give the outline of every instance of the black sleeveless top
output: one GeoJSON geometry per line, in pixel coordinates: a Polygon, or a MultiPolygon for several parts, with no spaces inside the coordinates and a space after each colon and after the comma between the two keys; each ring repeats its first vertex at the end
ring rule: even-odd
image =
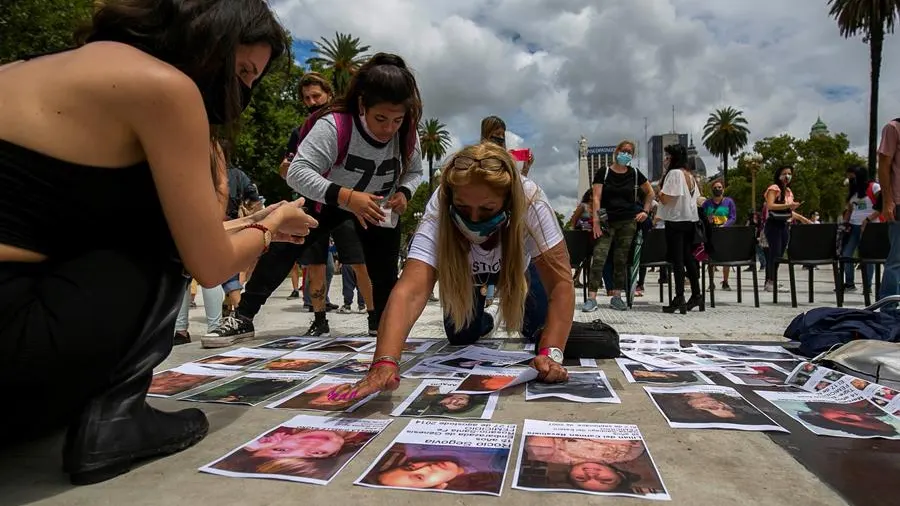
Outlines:
{"type": "Polygon", "coordinates": [[[88,250],[107,249],[132,252],[138,255],[178,260],[177,252],[162,210],[148,163],[144,162],[125,168],[113,169],[88,166],[66,162],[0,139],[0,243],[33,251],[46,255],[52,260],[75,256],[88,250]]]}

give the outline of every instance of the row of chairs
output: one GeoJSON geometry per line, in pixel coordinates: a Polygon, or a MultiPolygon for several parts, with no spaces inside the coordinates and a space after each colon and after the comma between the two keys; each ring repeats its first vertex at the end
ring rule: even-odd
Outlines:
{"type": "MultiPolygon", "coordinates": [[[[865,227],[858,248],[858,255],[854,257],[845,257],[841,255],[837,224],[792,225],[789,243],[784,258],[777,260],[781,264],[788,264],[792,307],[798,307],[797,296],[795,266],[808,266],[808,295],[810,304],[814,302],[814,266],[831,265],[834,279],[837,306],[842,308],[844,301],[844,271],[846,263],[865,266],[875,265],[875,293],[880,292],[881,267],[885,263],[890,248],[887,224],[873,223],[865,227]]],[[[741,268],[749,268],[753,276],[754,306],[759,307],[759,288],[757,268],[757,240],[755,227],[744,226],[712,229],[709,238],[709,260],[701,266],[701,282],[704,302],[706,298],[706,278],[707,266],[736,268],[737,301],[742,304],[741,268]]],[[[661,229],[654,229],[644,235],[639,267],[666,268],[669,301],[672,297],[672,270],[667,258],[665,231],[661,229]]],[[[582,267],[585,299],[590,275],[590,267],[594,241],[590,232],[572,230],[564,232],[572,267],[582,267]]],[[[870,281],[863,275],[863,292],[866,306],[871,304],[872,287],[870,281]]],[[[659,285],[659,302],[665,302],[662,281],[659,285]]],[[[710,306],[715,308],[715,289],[709,293],[710,306]]],[[[629,291],[627,301],[630,308],[633,304],[633,294],[629,291]]],[[[778,303],[778,290],[773,290],[773,303],[778,303]]],[[[627,269],[630,278],[634,265],[629,265],[627,269]]],[[[773,283],[777,286],[777,269],[773,283]]],[[[629,287],[633,280],[629,279],[629,287]]]]}

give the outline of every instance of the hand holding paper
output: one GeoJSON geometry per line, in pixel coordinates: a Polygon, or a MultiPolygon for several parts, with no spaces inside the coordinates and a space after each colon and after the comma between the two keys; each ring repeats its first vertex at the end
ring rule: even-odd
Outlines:
{"type": "Polygon", "coordinates": [[[546,383],[558,383],[567,381],[568,377],[568,372],[563,366],[555,362],[547,356],[536,356],[532,362],[532,367],[537,370],[538,374],[537,380],[546,383]]]}

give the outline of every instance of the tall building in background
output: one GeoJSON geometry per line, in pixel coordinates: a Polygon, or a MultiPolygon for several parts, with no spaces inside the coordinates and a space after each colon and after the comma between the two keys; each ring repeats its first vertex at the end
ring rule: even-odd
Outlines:
{"type": "Polygon", "coordinates": [[[658,181],[662,175],[663,169],[663,163],[664,147],[673,144],[680,144],[687,149],[689,146],[688,134],[668,133],[667,134],[655,135],[650,138],[648,143],[649,165],[646,170],[646,176],[652,181],[658,181]]]}
{"type": "Polygon", "coordinates": [[[583,136],[579,142],[578,183],[578,192],[576,198],[580,199],[590,187],[596,172],[604,169],[613,163],[612,156],[615,150],[615,145],[607,146],[589,146],[586,139],[583,136]]]}

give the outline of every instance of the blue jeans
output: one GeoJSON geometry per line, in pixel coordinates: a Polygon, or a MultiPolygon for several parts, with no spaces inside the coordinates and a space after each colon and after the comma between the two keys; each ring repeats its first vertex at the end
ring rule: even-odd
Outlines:
{"type": "MultiPolygon", "coordinates": [[[[539,332],[545,324],[549,305],[548,296],[540,280],[535,266],[532,262],[528,267],[527,275],[529,282],[529,290],[526,298],[525,309],[521,333],[524,338],[531,343],[537,341],[539,332]]],[[[452,320],[445,317],[444,322],[445,332],[451,345],[457,346],[473,344],[481,337],[489,333],[494,327],[493,317],[484,311],[486,297],[481,295],[480,289],[475,289],[473,296],[475,311],[474,319],[470,325],[456,332],[452,320]]]]}
{"type": "Polygon", "coordinates": [[[341,274],[342,276],[342,288],[344,305],[349,306],[353,304],[354,291],[356,292],[358,305],[364,305],[365,302],[361,293],[359,290],[355,271],[351,265],[342,264],[341,274]]]}
{"type": "Polygon", "coordinates": [[[242,289],[240,281],[240,272],[228,280],[222,285],[222,288],[226,294],[234,291],[238,291],[242,289]]]}
{"type": "MultiPolygon", "coordinates": [[[[853,257],[861,239],[862,229],[862,225],[851,225],[850,232],[846,237],[846,241],[843,246],[842,256],[847,257],[853,257]]],[[[848,262],[844,266],[845,273],[844,280],[846,286],[855,285],[855,264],[848,262]]],[[[866,265],[864,269],[865,279],[871,287],[871,284],[874,272],[874,265],[866,265]]]]}
{"type": "MultiPolygon", "coordinates": [[[[890,224],[889,230],[890,250],[884,269],[881,291],[878,298],[882,298],[894,295],[900,295],[900,222],[895,221],[890,224]]],[[[900,206],[897,206],[897,212],[900,212],[900,206]]]]}
{"type": "MultiPolygon", "coordinates": [[[[331,304],[329,293],[335,269],[333,257],[330,251],[327,256],[326,267],[326,281],[325,288],[326,304],[331,304]]],[[[304,282],[304,305],[311,306],[310,289],[308,282],[304,282]]]]}
{"type": "MultiPolygon", "coordinates": [[[[207,332],[211,332],[218,328],[221,323],[222,315],[222,306],[225,296],[225,292],[222,287],[217,286],[212,288],[199,287],[202,295],[207,322],[207,332]]],[[[190,291],[190,287],[188,287],[182,300],[176,320],[175,331],[187,331],[189,326],[189,309],[191,300],[190,291]]]]}

